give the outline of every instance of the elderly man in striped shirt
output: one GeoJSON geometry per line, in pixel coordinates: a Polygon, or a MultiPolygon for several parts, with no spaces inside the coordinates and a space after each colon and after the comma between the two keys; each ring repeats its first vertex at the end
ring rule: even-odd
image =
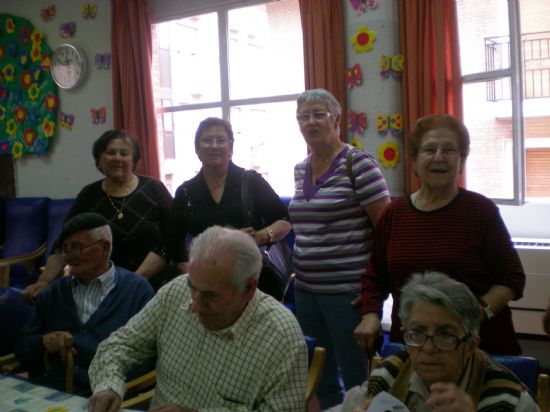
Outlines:
{"type": "MultiPolygon", "coordinates": [[[[29,376],[32,382],[62,390],[65,388],[67,369],[65,364],[68,351],[74,353],[73,380],[74,393],[86,396],[91,393],[88,375],[88,368],[99,343],[128,321],[131,317],[141,310],[154,294],[153,290],[145,278],[127,270],[113,265],[109,258],[112,246],[112,236],[110,227],[104,217],[95,213],[83,213],[73,217],[66,222],[58,242],[61,246],[61,252],[70,268],[70,275],[57,280],[38,298],[34,313],[21,332],[16,344],[16,356],[29,370],[29,376]],[[45,369],[44,360],[45,354],[49,359],[50,369],[45,369]]],[[[143,365],[129,375],[145,372],[143,365]]]]}

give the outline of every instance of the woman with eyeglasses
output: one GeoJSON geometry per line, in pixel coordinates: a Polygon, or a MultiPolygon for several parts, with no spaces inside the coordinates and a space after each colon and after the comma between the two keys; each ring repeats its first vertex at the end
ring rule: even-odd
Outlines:
{"type": "Polygon", "coordinates": [[[459,119],[448,115],[431,115],[418,120],[406,143],[406,149],[421,185],[418,191],[395,200],[385,211],[379,222],[372,253],[363,281],[363,318],[356,330],[356,337],[365,350],[372,353],[375,339],[382,333],[380,320],[384,301],[390,292],[393,298],[392,322],[390,340],[399,342],[403,339],[397,314],[400,298],[400,290],[412,273],[428,270],[441,271],[469,286],[479,302],[482,319],[480,348],[492,354],[516,355],[521,352],[514,329],[508,301],[521,298],[525,282],[524,272],[498,208],[492,201],[479,194],[459,187],[458,180],[469,153],[470,137],[467,129],[459,119]]]}
{"type": "Polygon", "coordinates": [[[383,209],[389,202],[389,195],[385,180],[376,162],[368,153],[356,149],[340,140],[341,107],[336,98],[323,88],[303,92],[297,99],[297,121],[301,132],[310,149],[310,155],[295,167],[295,194],[289,206],[289,212],[296,236],[294,252],[296,313],[304,334],[317,338],[319,346],[326,348],[327,356],[321,381],[317,393],[321,409],[326,409],[342,402],[341,376],[346,389],[359,384],[366,379],[366,359],[353,336],[354,329],[361,318],[360,308],[351,304],[360,296],[361,280],[369,256],[375,225],[383,209]]]}
{"type": "MultiPolygon", "coordinates": [[[[253,212],[249,224],[244,212],[241,195],[242,177],[245,170],[232,162],[234,138],[231,123],[220,118],[210,117],[203,120],[199,125],[195,135],[195,151],[203,166],[196,176],[182,184],[177,190],[169,224],[167,228],[166,241],[170,257],[176,261],[181,273],[187,273],[188,253],[188,241],[202,232],[207,228],[214,225],[227,226],[241,229],[253,237],[256,243],[260,245],[281,240],[290,232],[291,228],[286,207],[269,184],[260,174],[253,172],[249,173],[248,191],[253,207],[253,212]]],[[[269,278],[263,271],[259,280],[259,289],[281,300],[285,291],[278,279],[269,278]]]]}
{"type": "Polygon", "coordinates": [[[353,389],[347,394],[341,412],[365,412],[376,395],[382,391],[388,392],[399,399],[412,411],[465,412],[484,411],[537,412],[539,408],[526,386],[511,372],[491,359],[486,353],[478,349],[480,339],[478,335],[480,325],[479,302],[466,285],[438,272],[427,272],[423,274],[414,274],[402,289],[399,312],[403,327],[406,350],[399,351],[385,359],[374,369],[366,383],[359,388],[353,389]]]}
{"type": "MultiPolygon", "coordinates": [[[[79,193],[72,208],[69,212],[66,220],[83,212],[94,212],[106,217],[113,234],[113,247],[111,259],[116,265],[143,275],[149,279],[154,289],[158,289],[161,285],[175,275],[176,271],[169,268],[158,268],[152,271],[143,264],[147,256],[162,252],[162,235],[169,217],[173,198],[162,182],[151,177],[135,175],[135,169],[141,157],[138,141],[124,130],[109,130],[101,135],[93,144],[92,151],[96,167],[103,175],[102,178],[84,187],[79,193]]],[[[49,256],[45,269],[36,283],[29,286],[24,290],[23,295],[26,300],[33,301],[45,287],[60,275],[65,264],[64,259],[57,251],[49,256]]]]}

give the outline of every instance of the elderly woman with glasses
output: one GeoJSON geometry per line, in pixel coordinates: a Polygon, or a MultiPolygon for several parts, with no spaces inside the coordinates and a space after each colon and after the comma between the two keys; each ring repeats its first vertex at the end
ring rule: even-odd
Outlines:
{"type": "Polygon", "coordinates": [[[482,195],[459,187],[458,179],[464,167],[470,148],[470,138],[467,128],[459,119],[448,115],[431,115],[418,120],[406,143],[407,154],[412,161],[412,166],[421,183],[419,190],[395,200],[385,211],[378,224],[372,253],[363,280],[363,318],[356,330],[356,337],[367,352],[373,353],[375,339],[382,333],[380,320],[384,301],[390,292],[393,298],[392,323],[389,340],[399,341],[403,339],[397,314],[401,289],[412,273],[433,270],[442,272],[467,285],[478,299],[482,318],[480,348],[492,354],[515,355],[522,353],[513,326],[509,301],[521,298],[525,283],[525,274],[506,227],[495,204],[482,195]]]}
{"type": "Polygon", "coordinates": [[[375,225],[383,209],[389,202],[389,195],[385,180],[375,160],[365,151],[358,150],[340,140],[341,107],[336,98],[323,88],[303,92],[297,99],[297,119],[300,130],[311,151],[307,158],[295,166],[295,194],[289,206],[289,212],[296,236],[294,254],[296,280],[295,285],[295,297],[297,316],[304,334],[316,337],[319,345],[327,349],[327,357],[322,378],[317,393],[321,408],[326,409],[341,402],[340,373],[346,389],[359,384],[366,378],[366,359],[353,337],[353,330],[361,318],[360,308],[352,304],[360,294],[362,276],[369,256],[375,225]]]}
{"type": "MultiPolygon", "coordinates": [[[[202,164],[202,168],[196,176],[185,182],[177,189],[170,220],[165,237],[169,256],[176,262],[182,273],[187,273],[188,253],[188,236],[195,237],[209,227],[214,225],[229,226],[240,229],[252,236],[256,243],[260,245],[281,240],[291,230],[286,207],[266,180],[258,173],[250,171],[248,182],[248,195],[252,210],[250,218],[245,216],[241,194],[242,180],[245,170],[232,162],[234,138],[231,124],[227,121],[219,118],[211,117],[203,120],[199,125],[195,135],[195,150],[202,164]]],[[[259,289],[280,300],[283,298],[284,287],[279,280],[270,276],[263,270],[259,280],[259,289]]]]}
{"type": "Polygon", "coordinates": [[[510,371],[496,363],[485,353],[478,349],[480,320],[480,310],[478,301],[466,285],[437,272],[413,275],[402,290],[399,313],[403,326],[403,334],[406,350],[398,352],[382,361],[372,373],[367,382],[359,389],[353,389],[346,397],[341,412],[364,412],[379,392],[386,391],[399,399],[412,411],[462,412],[485,411],[539,411],[537,404],[525,386],[510,371]]]}

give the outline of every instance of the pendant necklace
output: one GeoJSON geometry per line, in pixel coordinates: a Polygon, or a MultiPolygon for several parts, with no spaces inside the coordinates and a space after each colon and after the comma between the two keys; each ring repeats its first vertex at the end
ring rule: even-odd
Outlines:
{"type": "Polygon", "coordinates": [[[117,207],[114,202],[110,195],[107,195],[109,201],[113,209],[117,212],[116,216],[118,220],[119,220],[123,219],[124,215],[122,209],[123,211],[124,204],[126,197],[123,198],[120,203],[120,208],[117,207]]]}

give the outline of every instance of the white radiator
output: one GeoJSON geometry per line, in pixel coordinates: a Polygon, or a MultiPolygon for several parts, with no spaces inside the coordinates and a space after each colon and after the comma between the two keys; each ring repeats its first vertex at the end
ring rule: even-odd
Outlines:
{"type": "Polygon", "coordinates": [[[539,335],[545,335],[542,326],[542,316],[549,302],[550,296],[550,239],[530,239],[514,238],[513,240],[522,263],[526,276],[526,284],[523,297],[519,300],[510,302],[510,306],[512,311],[514,326],[517,333],[521,333],[539,335]]]}

